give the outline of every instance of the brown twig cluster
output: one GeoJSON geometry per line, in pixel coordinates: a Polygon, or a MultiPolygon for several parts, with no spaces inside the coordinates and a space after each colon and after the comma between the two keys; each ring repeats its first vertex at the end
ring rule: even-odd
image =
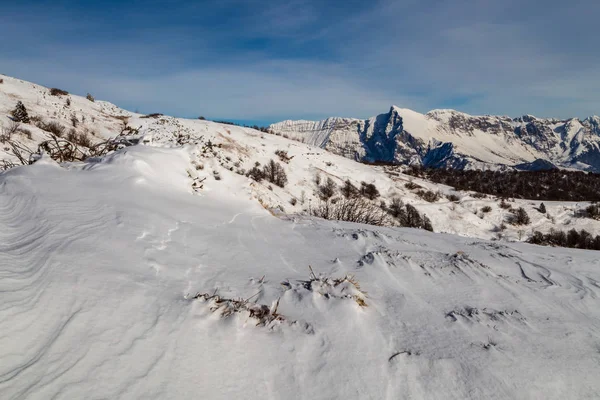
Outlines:
{"type": "Polygon", "coordinates": [[[221,298],[215,291],[213,294],[205,293],[199,293],[192,297],[209,303],[209,310],[212,312],[218,312],[222,318],[226,318],[238,313],[248,313],[248,318],[256,321],[256,326],[272,327],[276,324],[284,322],[293,323],[296,321],[289,321],[282,315],[277,312],[279,304],[279,299],[271,308],[266,305],[252,302],[250,300],[260,294],[260,292],[246,299],[241,298],[237,299],[221,298]]]}

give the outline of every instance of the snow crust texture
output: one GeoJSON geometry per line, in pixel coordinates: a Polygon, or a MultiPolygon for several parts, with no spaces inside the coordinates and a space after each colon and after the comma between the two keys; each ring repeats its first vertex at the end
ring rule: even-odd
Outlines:
{"type": "Polygon", "coordinates": [[[500,398],[594,398],[600,390],[599,262],[596,253],[467,239],[409,229],[391,229],[307,219],[281,219],[273,216],[254,201],[216,189],[203,196],[192,196],[179,167],[188,161],[185,151],[138,146],[102,162],[66,169],[47,161],[3,173],[0,188],[0,290],[3,299],[0,310],[0,397],[8,399],[89,398],[322,398],[500,398]],[[225,315],[206,300],[193,298],[200,291],[265,307],[286,319],[262,325],[248,310],[225,315]],[[360,285],[334,285],[331,280],[349,275],[360,285]],[[363,305],[353,299],[359,293],[365,293],[363,305]]]}

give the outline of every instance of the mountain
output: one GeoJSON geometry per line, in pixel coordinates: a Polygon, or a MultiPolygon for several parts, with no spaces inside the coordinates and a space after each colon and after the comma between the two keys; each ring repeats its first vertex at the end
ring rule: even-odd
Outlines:
{"type": "Polygon", "coordinates": [[[388,112],[365,120],[350,118],[330,118],[320,121],[285,121],[273,124],[269,128],[272,133],[310,144],[358,161],[373,163],[377,162],[416,165],[437,168],[472,169],[502,169],[539,160],[543,160],[560,167],[600,172],[600,117],[595,116],[580,120],[575,118],[566,120],[536,118],[528,115],[517,118],[501,116],[473,116],[453,110],[434,110],[424,114],[392,106],[388,112]]]}
{"type": "MultiPolygon", "coordinates": [[[[20,164],[10,143],[29,152],[37,152],[44,142],[55,143],[55,133],[49,132],[47,126],[57,126],[63,131],[57,139],[64,143],[71,141],[99,147],[108,139],[123,136],[151,148],[185,147],[189,153],[190,164],[186,168],[191,191],[200,195],[215,188],[210,182],[220,177],[218,188],[237,189],[237,184],[245,187],[245,194],[274,212],[289,215],[304,215],[321,204],[318,179],[323,183],[329,178],[339,189],[347,180],[359,188],[363,182],[375,184],[380,194],[375,202],[389,205],[397,198],[409,204],[431,220],[435,232],[447,233],[483,239],[525,240],[529,236],[523,234],[524,228],[503,222],[512,215],[510,210],[499,207],[499,200],[493,196],[479,197],[472,192],[455,190],[450,187],[401,173],[398,169],[362,164],[320,148],[249,128],[203,120],[178,118],[157,114],[150,116],[127,111],[107,101],[93,101],[73,94],[54,96],[48,88],[0,74],[0,131],[5,132],[11,125],[10,114],[19,100],[24,104],[32,121],[28,124],[22,123],[7,142],[0,146],[0,166],[8,167],[20,164]],[[271,159],[281,162],[287,174],[288,184],[282,188],[264,181],[256,182],[244,176],[258,163],[261,169],[271,159]],[[428,193],[434,194],[435,200],[431,202],[422,198],[428,193]],[[447,198],[457,195],[458,201],[447,198]],[[482,213],[487,206],[491,211],[482,213]]],[[[540,200],[515,199],[511,204],[514,208],[523,207],[531,217],[531,224],[527,229],[548,232],[552,229],[568,230],[572,228],[584,229],[594,234],[600,233],[600,221],[579,217],[587,203],[545,201],[548,212],[547,216],[537,211],[540,200]]],[[[79,145],[78,150],[87,153],[88,147],[79,145]]],[[[88,164],[97,157],[79,161],[88,164]]],[[[386,150],[373,144],[374,149],[386,150]]],[[[68,163],[69,169],[76,163],[68,163]]]]}
{"type": "Polygon", "coordinates": [[[408,176],[393,168],[362,164],[309,145],[243,127],[160,115],[139,115],[105,102],[69,94],[52,95],[48,88],[0,75],[0,159],[7,170],[0,172],[0,399],[424,399],[593,399],[600,393],[600,274],[597,251],[536,246],[515,241],[527,238],[530,230],[581,229],[600,234],[600,221],[575,216],[590,203],[545,202],[545,213],[537,210],[540,202],[520,199],[500,203],[526,209],[532,223],[520,227],[507,224],[499,240],[495,231],[510,214],[493,196],[479,196],[408,176]],[[348,181],[360,187],[362,181],[375,184],[381,195],[369,204],[388,207],[398,198],[430,217],[435,231],[324,220],[311,215],[310,209],[319,206],[318,183],[329,179],[339,186],[348,181]],[[281,164],[289,182],[283,187],[249,178],[244,172],[268,164],[272,158],[281,164]],[[66,161],[46,150],[48,141],[89,155],[66,161]],[[128,144],[101,155],[92,155],[93,148],[117,136],[128,144]],[[20,100],[32,121],[14,126],[10,112],[20,100]],[[20,165],[11,146],[36,152],[33,164],[20,165]],[[429,203],[416,190],[443,194],[429,203]]]}

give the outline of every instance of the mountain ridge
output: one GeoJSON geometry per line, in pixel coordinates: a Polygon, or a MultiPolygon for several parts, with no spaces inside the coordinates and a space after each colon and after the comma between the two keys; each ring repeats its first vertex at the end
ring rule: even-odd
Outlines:
{"type": "Polygon", "coordinates": [[[388,112],[366,119],[331,117],[319,121],[287,120],[270,125],[269,129],[272,133],[308,143],[358,161],[373,162],[385,162],[439,168],[472,169],[511,169],[516,165],[542,160],[563,168],[570,168],[596,172],[600,172],[600,116],[591,116],[583,119],[573,118],[566,119],[540,118],[526,114],[516,118],[489,115],[475,116],[451,109],[430,110],[425,115],[409,109],[391,106],[388,112]]]}

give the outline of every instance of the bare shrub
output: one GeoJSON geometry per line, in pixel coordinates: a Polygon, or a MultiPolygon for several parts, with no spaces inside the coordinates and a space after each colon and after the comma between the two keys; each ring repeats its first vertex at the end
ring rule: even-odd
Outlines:
{"type": "Polygon", "coordinates": [[[41,122],[36,124],[37,127],[41,129],[51,133],[59,137],[62,137],[64,133],[66,128],[62,125],[59,123],[55,121],[51,121],[47,123],[41,122]]]}
{"type": "Polygon", "coordinates": [[[279,158],[282,162],[289,163],[293,156],[290,157],[287,152],[288,151],[280,150],[276,150],[275,153],[279,158]]]}
{"type": "Polygon", "coordinates": [[[318,195],[320,199],[325,201],[330,199],[330,198],[334,196],[337,189],[337,186],[333,180],[329,177],[328,176],[326,180],[322,185],[318,186],[318,195]]]}
{"type": "Polygon", "coordinates": [[[415,193],[424,200],[430,202],[434,202],[440,199],[441,196],[439,192],[435,192],[428,190],[420,190],[415,193]]]}
{"type": "Polygon", "coordinates": [[[505,201],[507,200],[505,199],[501,199],[501,202],[499,203],[499,207],[503,209],[510,209],[513,207],[505,201]]]}
{"type": "Polygon", "coordinates": [[[423,188],[421,186],[417,184],[412,181],[408,181],[404,186],[408,189],[411,190],[423,188]]]}
{"type": "Polygon", "coordinates": [[[88,148],[92,146],[92,142],[89,136],[82,132],[78,135],[75,143],[79,145],[84,147],[88,147],[88,148]]]}
{"type": "Polygon", "coordinates": [[[401,199],[400,199],[396,197],[394,198],[393,198],[390,204],[387,208],[387,212],[393,217],[399,219],[404,211],[404,204],[401,199]]]}
{"type": "Polygon", "coordinates": [[[247,313],[249,319],[255,322],[255,326],[261,326],[273,329],[277,325],[285,322],[289,324],[293,324],[297,321],[289,321],[283,316],[277,313],[279,301],[271,308],[266,305],[250,302],[250,299],[254,297],[258,294],[246,299],[241,298],[237,299],[233,299],[223,298],[217,295],[215,290],[214,294],[204,293],[198,293],[192,299],[203,301],[208,303],[210,312],[217,313],[224,319],[238,313],[247,313]]]}
{"type": "Polygon", "coordinates": [[[365,197],[370,200],[373,200],[377,198],[380,194],[378,190],[375,185],[371,183],[367,183],[363,181],[361,184],[360,193],[365,197]]]}
{"type": "Polygon", "coordinates": [[[61,89],[55,88],[51,88],[50,91],[50,95],[55,96],[67,95],[70,94],[66,91],[61,89]]]}
{"type": "Polygon", "coordinates": [[[585,211],[588,217],[593,219],[600,220],[600,205],[598,204],[592,204],[585,209],[585,211]]]}
{"type": "Polygon", "coordinates": [[[488,213],[492,211],[492,207],[490,206],[485,206],[481,208],[481,212],[486,213],[488,213]]]}
{"type": "Polygon", "coordinates": [[[7,126],[3,126],[2,129],[2,133],[0,136],[0,143],[4,143],[12,138],[12,136],[18,132],[20,128],[20,124],[18,121],[14,120],[10,120],[10,121],[7,126]]]}
{"type": "Polygon", "coordinates": [[[446,197],[449,201],[453,202],[457,202],[461,199],[460,198],[458,195],[454,194],[448,194],[450,195],[446,195],[446,197]]]}
{"type": "Polygon", "coordinates": [[[87,93],[86,98],[88,100],[92,102],[95,102],[95,100],[94,96],[93,96],[89,93],[87,93]]]}
{"type": "Polygon", "coordinates": [[[32,138],[32,133],[29,129],[21,127],[19,127],[18,130],[21,133],[28,139],[31,140],[32,138]]]}
{"type": "Polygon", "coordinates": [[[348,198],[352,198],[356,197],[360,194],[359,189],[355,186],[347,179],[344,183],[340,190],[343,196],[348,199],[348,198]]]}
{"type": "Polygon", "coordinates": [[[256,166],[253,167],[253,168],[248,171],[247,176],[258,182],[262,181],[264,179],[264,175],[263,170],[259,168],[256,166]]]}
{"type": "Polygon", "coordinates": [[[376,205],[361,198],[352,198],[348,199],[344,198],[336,201],[327,201],[323,202],[317,207],[311,209],[311,215],[328,220],[335,220],[344,221],[374,225],[383,226],[390,222],[386,212],[376,205]]]}
{"type": "Polygon", "coordinates": [[[514,210],[508,219],[509,220],[507,221],[513,225],[521,226],[519,225],[527,225],[530,223],[530,219],[527,213],[523,207],[519,207],[518,209],[514,210]]]}
{"type": "Polygon", "coordinates": [[[538,231],[534,231],[531,237],[526,242],[539,245],[566,247],[596,250],[600,250],[600,235],[593,236],[585,230],[577,231],[573,229],[566,233],[563,231],[551,229],[549,233],[544,234],[538,231]]]}
{"type": "Polygon", "coordinates": [[[287,176],[283,167],[278,163],[271,159],[263,168],[264,178],[268,181],[278,186],[283,187],[287,184],[287,176]]]}

